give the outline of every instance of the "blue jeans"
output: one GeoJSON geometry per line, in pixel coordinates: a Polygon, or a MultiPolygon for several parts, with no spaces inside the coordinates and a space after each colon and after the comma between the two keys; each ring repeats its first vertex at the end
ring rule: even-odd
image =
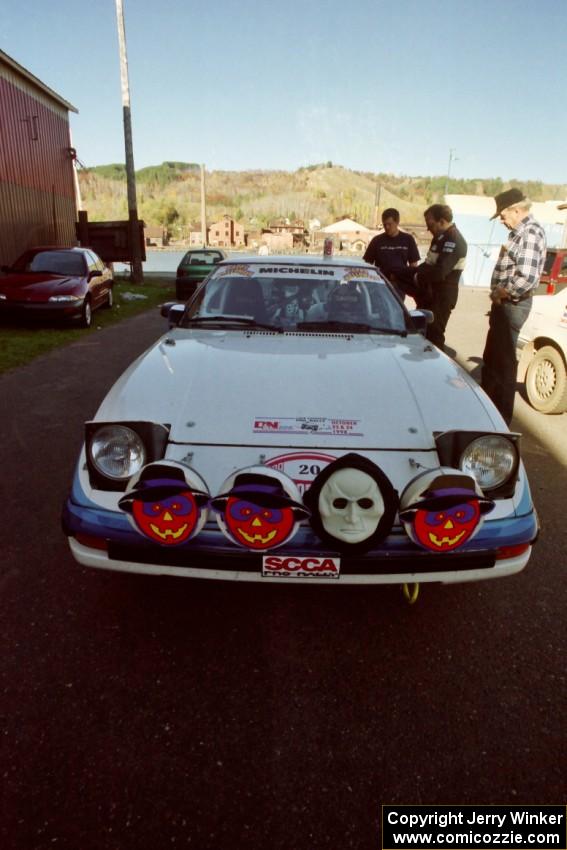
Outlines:
{"type": "Polygon", "coordinates": [[[516,350],[519,333],[529,314],[533,300],[529,298],[516,304],[506,301],[500,304],[493,303],[491,308],[488,333],[484,350],[481,386],[494,403],[508,425],[512,419],[516,386],[517,368],[516,350]]]}

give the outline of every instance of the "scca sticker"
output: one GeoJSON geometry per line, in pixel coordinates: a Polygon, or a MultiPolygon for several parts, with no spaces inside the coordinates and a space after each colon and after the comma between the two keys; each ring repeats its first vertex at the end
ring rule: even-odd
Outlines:
{"type": "Polygon", "coordinates": [[[340,572],[340,558],[327,558],[304,556],[279,556],[272,555],[263,557],[262,572],[263,577],[287,577],[292,576],[306,578],[313,578],[322,577],[338,579],[340,572]]]}

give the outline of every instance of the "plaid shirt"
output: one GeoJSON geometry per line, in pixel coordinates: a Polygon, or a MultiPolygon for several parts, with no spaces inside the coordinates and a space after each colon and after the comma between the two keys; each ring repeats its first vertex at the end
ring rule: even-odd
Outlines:
{"type": "Polygon", "coordinates": [[[491,290],[501,288],[508,292],[512,302],[529,295],[537,287],[543,268],[546,252],[546,239],[544,230],[534,219],[530,214],[521,221],[516,229],[510,231],[508,241],[497,261],[491,280],[491,290]]]}

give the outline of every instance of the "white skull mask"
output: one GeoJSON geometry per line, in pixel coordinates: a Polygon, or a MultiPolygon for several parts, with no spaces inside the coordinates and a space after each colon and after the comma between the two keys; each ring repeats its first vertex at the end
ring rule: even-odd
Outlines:
{"type": "Polygon", "coordinates": [[[346,542],[355,544],[364,541],[374,534],[385,511],[384,501],[376,482],[370,475],[356,468],[343,468],[334,472],[324,484],[319,495],[319,512],[324,530],[335,538],[346,542]]]}

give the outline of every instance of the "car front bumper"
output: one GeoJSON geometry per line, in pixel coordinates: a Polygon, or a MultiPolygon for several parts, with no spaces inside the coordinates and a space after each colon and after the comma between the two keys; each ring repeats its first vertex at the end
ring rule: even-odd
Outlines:
{"type": "Polygon", "coordinates": [[[72,554],[79,563],[85,566],[127,572],[235,581],[339,584],[399,584],[421,582],[458,583],[507,576],[521,571],[530,559],[531,544],[537,537],[537,518],[533,509],[527,515],[486,522],[477,536],[457,553],[429,553],[414,545],[400,527],[396,526],[380,548],[361,555],[343,554],[326,549],[308,526],[301,527],[291,543],[270,552],[252,552],[230,544],[213,521],[208,523],[198,537],[186,544],[174,548],[160,546],[147,541],[133,530],[124,514],[76,504],[68,498],[63,510],[63,528],[68,537],[72,554]],[[299,557],[340,558],[339,578],[321,576],[263,575],[262,566],[263,556],[272,554],[299,557]],[[525,551],[507,553],[504,547],[523,546],[525,551]]]}
{"type": "Polygon", "coordinates": [[[72,302],[12,302],[0,300],[0,317],[13,318],[17,318],[32,317],[42,319],[69,319],[81,317],[84,301],[82,297],[80,300],[72,302]]]}

